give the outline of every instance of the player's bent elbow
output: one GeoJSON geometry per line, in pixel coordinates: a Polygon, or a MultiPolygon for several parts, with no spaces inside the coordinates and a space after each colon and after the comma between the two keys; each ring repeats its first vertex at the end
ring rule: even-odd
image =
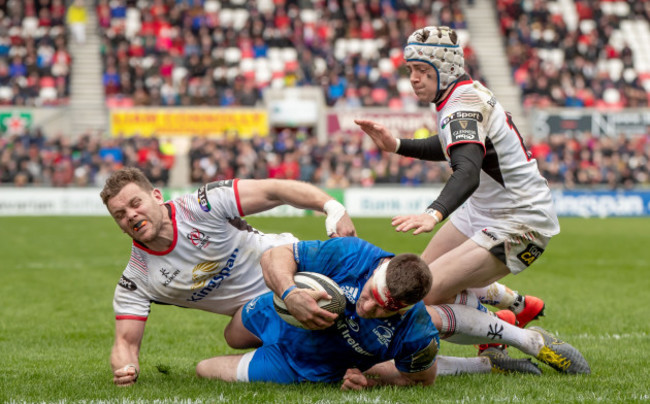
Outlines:
{"type": "Polygon", "coordinates": [[[407,377],[409,378],[413,385],[424,387],[434,386],[437,374],[437,364],[434,363],[431,367],[424,371],[408,375],[407,377]]]}
{"type": "Polygon", "coordinates": [[[196,369],[196,373],[197,377],[202,378],[209,378],[209,371],[210,367],[208,363],[208,360],[203,360],[197,364],[196,369]]]}
{"type": "Polygon", "coordinates": [[[274,249],[272,248],[263,252],[263,253],[260,259],[260,263],[262,267],[263,268],[271,263],[271,251],[274,249]]]}
{"type": "Polygon", "coordinates": [[[421,385],[424,387],[429,387],[434,385],[435,383],[435,376],[429,379],[424,380],[419,383],[421,385]]]}
{"type": "Polygon", "coordinates": [[[415,387],[415,386],[424,387],[432,387],[435,383],[435,376],[431,377],[421,378],[419,378],[415,380],[411,379],[412,384],[411,385],[415,387]]]}

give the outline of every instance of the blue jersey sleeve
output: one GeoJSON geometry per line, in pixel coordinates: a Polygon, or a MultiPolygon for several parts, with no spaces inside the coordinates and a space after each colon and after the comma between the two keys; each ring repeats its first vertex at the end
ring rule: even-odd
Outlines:
{"type": "Polygon", "coordinates": [[[394,256],[370,243],[355,237],[340,237],[322,241],[302,241],[294,244],[294,257],[298,267],[298,271],[320,273],[329,277],[339,283],[351,275],[356,276],[364,275],[376,267],[380,259],[394,256]]]}
{"type": "Polygon", "coordinates": [[[399,338],[394,341],[397,348],[394,359],[396,368],[401,372],[412,373],[423,371],[432,366],[435,361],[439,347],[439,335],[437,330],[433,324],[424,304],[420,302],[411,309],[406,315],[404,326],[400,328],[399,338]]]}

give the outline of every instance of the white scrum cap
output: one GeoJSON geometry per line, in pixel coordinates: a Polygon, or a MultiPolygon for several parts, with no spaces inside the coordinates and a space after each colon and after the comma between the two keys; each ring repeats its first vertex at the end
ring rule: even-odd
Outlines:
{"type": "Polygon", "coordinates": [[[464,59],[463,50],[459,42],[459,38],[456,32],[448,27],[444,26],[437,27],[433,26],[429,26],[415,31],[409,37],[406,45],[404,49],[404,59],[407,61],[419,61],[427,63],[434,67],[438,75],[438,85],[439,91],[445,90],[452,83],[465,73],[464,66],[464,59]]]}

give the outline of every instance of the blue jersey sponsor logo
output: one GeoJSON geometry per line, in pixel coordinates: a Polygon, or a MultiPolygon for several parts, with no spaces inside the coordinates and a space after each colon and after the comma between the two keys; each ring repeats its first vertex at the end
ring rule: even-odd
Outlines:
{"type": "Polygon", "coordinates": [[[336,327],[342,337],[351,349],[352,349],[359,354],[367,356],[375,356],[364,349],[361,345],[351,334],[349,324],[345,321],[340,320],[336,322],[336,327]]]}
{"type": "Polygon", "coordinates": [[[377,336],[378,341],[383,345],[387,347],[392,339],[393,335],[393,330],[387,327],[382,325],[379,325],[373,329],[373,333],[377,336]]]}
{"type": "Polygon", "coordinates": [[[352,303],[356,303],[358,296],[359,288],[353,286],[345,285],[341,287],[346,297],[346,299],[352,303]]]}

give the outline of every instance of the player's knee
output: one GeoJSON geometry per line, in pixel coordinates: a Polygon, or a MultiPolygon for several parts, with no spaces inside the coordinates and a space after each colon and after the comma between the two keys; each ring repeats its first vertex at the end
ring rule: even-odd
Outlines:
{"type": "Polygon", "coordinates": [[[224,338],[229,347],[236,349],[242,349],[237,345],[239,345],[237,340],[233,334],[232,327],[230,322],[225,328],[224,331],[224,338]]]}
{"type": "Polygon", "coordinates": [[[450,304],[454,303],[455,294],[451,295],[443,289],[435,288],[435,280],[434,282],[434,287],[432,287],[428,294],[424,297],[423,302],[427,305],[450,304]]]}
{"type": "Polygon", "coordinates": [[[250,337],[247,332],[243,332],[231,323],[229,323],[224,331],[224,338],[229,347],[235,349],[245,349],[258,346],[260,345],[251,339],[255,339],[250,337]]]}

